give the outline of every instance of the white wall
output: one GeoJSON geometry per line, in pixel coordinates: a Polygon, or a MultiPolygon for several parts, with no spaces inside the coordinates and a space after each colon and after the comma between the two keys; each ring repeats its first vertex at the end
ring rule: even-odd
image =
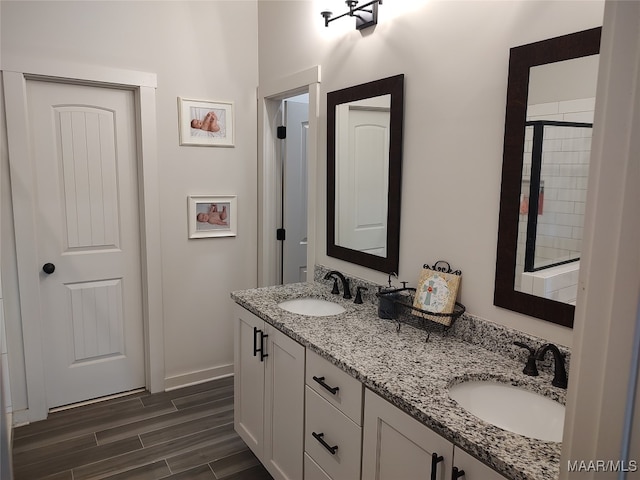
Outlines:
{"type": "MultiPolygon", "coordinates": [[[[493,306],[493,297],[509,48],[602,25],[603,1],[439,1],[429,0],[384,2],[379,8],[379,25],[359,33],[350,19],[336,20],[326,29],[319,12],[327,8],[337,14],[347,11],[342,1],[315,0],[311,1],[259,1],[259,39],[260,83],[267,82],[316,64],[322,65],[320,136],[318,152],[319,166],[317,181],[319,212],[326,203],[326,92],[400,73],[405,73],[405,102],[400,267],[399,278],[415,284],[422,263],[444,259],[464,272],[459,299],[470,313],[571,347],[572,333],[570,329],[498,308],[493,306]]],[[[386,282],[386,275],[325,256],[326,218],[320,214],[317,228],[318,262],[378,283],[386,282]]]]}
{"type": "MultiPolygon", "coordinates": [[[[219,1],[64,2],[54,1],[34,2],[4,1],[0,3],[2,59],[12,56],[96,65],[157,73],[157,111],[159,184],[162,226],[160,238],[151,240],[162,244],[165,373],[168,387],[219,372],[230,372],[233,358],[230,291],[256,286],[256,185],[257,179],[256,166],[257,8],[255,2],[219,1]],[[235,105],[235,148],[181,147],[178,142],[177,96],[193,99],[233,101],[235,105]],[[187,198],[188,194],[236,194],[239,214],[238,235],[234,238],[187,240],[187,198]]],[[[3,175],[2,202],[2,244],[3,276],[14,410],[27,407],[22,354],[15,258],[12,235],[10,183],[4,180],[8,162],[4,146],[1,161],[3,175]]]]}

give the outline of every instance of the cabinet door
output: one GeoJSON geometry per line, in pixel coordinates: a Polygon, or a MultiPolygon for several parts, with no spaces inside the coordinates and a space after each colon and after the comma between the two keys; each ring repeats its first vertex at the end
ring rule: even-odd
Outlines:
{"type": "Polygon", "coordinates": [[[235,304],[234,347],[234,427],[237,432],[258,458],[262,457],[263,442],[264,408],[264,363],[259,354],[255,355],[255,348],[254,341],[260,343],[260,331],[264,332],[265,325],[263,321],[240,306],[235,304]]]}
{"type": "Polygon", "coordinates": [[[270,325],[266,325],[268,337],[266,343],[267,347],[265,363],[265,443],[263,451],[263,463],[275,479],[300,480],[303,476],[303,457],[305,348],[270,325]]]}
{"type": "Polygon", "coordinates": [[[433,453],[444,458],[435,467],[437,480],[449,480],[451,476],[451,465],[453,453],[453,444],[366,388],[365,393],[363,449],[362,479],[370,480],[404,480],[431,479],[433,453]]]}
{"type": "Polygon", "coordinates": [[[454,451],[453,466],[466,473],[462,478],[466,480],[507,480],[507,478],[503,476],[464,451],[458,447],[454,447],[454,451]]]}

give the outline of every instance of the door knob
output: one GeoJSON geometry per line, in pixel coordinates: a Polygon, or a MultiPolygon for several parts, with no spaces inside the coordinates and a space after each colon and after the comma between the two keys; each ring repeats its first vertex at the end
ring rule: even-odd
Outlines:
{"type": "Polygon", "coordinates": [[[45,263],[42,268],[43,271],[47,274],[52,274],[55,270],[55,265],[51,263],[45,263]]]}

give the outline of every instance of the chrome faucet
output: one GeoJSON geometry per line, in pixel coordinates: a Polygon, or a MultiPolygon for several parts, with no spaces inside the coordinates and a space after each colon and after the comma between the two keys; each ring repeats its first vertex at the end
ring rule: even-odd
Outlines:
{"type": "Polygon", "coordinates": [[[559,350],[557,346],[553,344],[546,344],[538,349],[536,356],[536,360],[542,360],[549,349],[552,351],[554,357],[555,369],[554,377],[552,381],[552,385],[557,387],[566,389],[568,382],[564,360],[564,355],[559,350]]]}
{"type": "Polygon", "coordinates": [[[338,295],[339,291],[336,287],[337,283],[336,276],[341,280],[343,287],[343,298],[348,299],[352,298],[349,285],[349,281],[343,274],[338,271],[333,270],[326,274],[324,278],[326,280],[332,278],[334,279],[334,288],[331,292],[338,295]]]}

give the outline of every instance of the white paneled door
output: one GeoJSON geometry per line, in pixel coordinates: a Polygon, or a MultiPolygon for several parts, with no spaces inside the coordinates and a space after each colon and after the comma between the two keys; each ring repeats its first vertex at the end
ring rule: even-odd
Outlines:
{"type": "Polygon", "coordinates": [[[136,148],[135,97],[132,91],[127,90],[28,80],[27,85],[28,109],[35,174],[34,182],[36,209],[37,253],[42,270],[40,274],[40,296],[43,325],[43,356],[45,367],[46,399],[48,408],[65,405],[145,386],[140,246],[136,148]]]}
{"type": "Polygon", "coordinates": [[[361,108],[354,106],[348,109],[348,118],[339,117],[339,121],[346,130],[341,134],[338,147],[341,160],[337,169],[337,196],[336,201],[341,207],[341,211],[337,214],[338,222],[336,226],[337,244],[343,246],[382,257],[386,256],[388,188],[390,121],[389,108],[361,108]]]}

